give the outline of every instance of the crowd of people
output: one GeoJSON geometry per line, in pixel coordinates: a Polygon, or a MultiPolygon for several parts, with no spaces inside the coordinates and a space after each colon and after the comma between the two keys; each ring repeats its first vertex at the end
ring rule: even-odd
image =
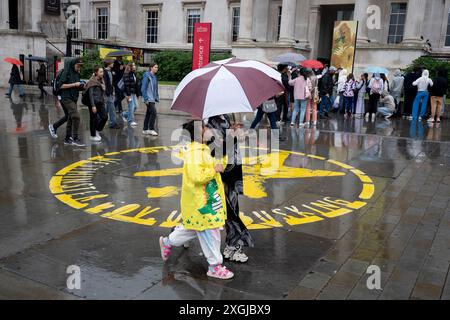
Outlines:
{"type": "Polygon", "coordinates": [[[405,75],[399,70],[395,71],[390,81],[384,73],[374,73],[369,77],[369,73],[363,73],[357,78],[345,69],[325,66],[323,70],[298,67],[291,67],[285,64],[280,64],[277,68],[281,75],[285,91],[270,99],[276,103],[276,110],[263,111],[266,103],[259,107],[251,128],[255,128],[261,120],[265,112],[271,123],[271,128],[277,128],[281,124],[290,123],[290,127],[316,127],[318,119],[326,119],[334,115],[343,114],[345,119],[360,118],[374,122],[378,116],[388,121],[392,116],[397,116],[414,121],[421,121],[425,119],[428,110],[428,123],[440,123],[445,103],[445,98],[448,88],[447,77],[448,71],[444,69],[438,70],[437,75],[434,79],[430,79],[428,70],[421,65],[405,75]],[[428,109],[428,100],[432,106],[428,109]]]}
{"type": "Polygon", "coordinates": [[[136,66],[134,62],[124,63],[121,58],[113,60],[105,60],[103,66],[95,66],[93,74],[87,83],[80,80],[80,73],[82,66],[82,61],[78,58],[65,59],[64,69],[56,76],[54,90],[58,103],[64,111],[64,117],[49,126],[49,132],[54,139],[58,138],[57,131],[60,126],[67,122],[64,145],[85,146],[79,137],[79,127],[80,117],[77,105],[80,93],[82,92],[81,102],[88,107],[90,118],[90,140],[95,143],[101,142],[102,138],[100,134],[109,120],[109,129],[120,129],[121,127],[117,119],[116,113],[121,114],[124,123],[136,128],[135,113],[138,103],[138,98],[142,95],[143,100],[147,107],[143,131],[143,135],[159,136],[155,129],[156,111],[155,104],[159,102],[158,83],[156,75],[158,71],[158,65],[153,63],[145,73],[140,83],[136,76],[136,66]],[[124,112],[122,104],[126,98],[127,108],[124,112]]]}

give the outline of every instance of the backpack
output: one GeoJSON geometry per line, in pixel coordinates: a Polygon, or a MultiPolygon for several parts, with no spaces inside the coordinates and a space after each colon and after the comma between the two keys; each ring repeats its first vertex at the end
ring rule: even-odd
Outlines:
{"type": "Polygon", "coordinates": [[[85,90],[82,95],[82,99],[81,100],[82,104],[86,106],[91,107],[91,103],[88,90],[85,90]]]}
{"type": "Polygon", "coordinates": [[[122,91],[123,93],[124,89],[124,79],[122,78],[118,83],[117,85],[118,89],[122,91]]]}
{"type": "Polygon", "coordinates": [[[382,79],[378,79],[377,81],[376,78],[372,85],[371,90],[372,93],[381,94],[382,81],[383,81],[382,79]]]}
{"type": "Polygon", "coordinates": [[[54,96],[56,96],[60,95],[60,90],[61,84],[58,82],[60,82],[63,70],[60,70],[57,74],[55,78],[56,79],[53,79],[51,83],[52,87],[52,92],[54,96]]]}

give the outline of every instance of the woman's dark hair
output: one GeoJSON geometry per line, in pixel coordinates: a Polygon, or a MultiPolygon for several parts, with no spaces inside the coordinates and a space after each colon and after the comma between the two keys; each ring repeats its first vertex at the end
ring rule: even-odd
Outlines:
{"type": "Polygon", "coordinates": [[[191,141],[194,141],[194,132],[195,128],[194,124],[195,122],[196,121],[192,120],[188,122],[183,124],[182,127],[182,129],[188,132],[190,136],[191,141]]]}
{"type": "Polygon", "coordinates": [[[283,64],[279,64],[277,67],[277,71],[279,72],[283,72],[288,66],[289,65],[283,64]]]}
{"type": "Polygon", "coordinates": [[[347,79],[347,81],[352,80],[354,80],[354,76],[353,73],[349,73],[351,74],[348,74],[347,79]]]}
{"type": "Polygon", "coordinates": [[[364,77],[366,81],[368,81],[368,77],[369,77],[368,73],[363,73],[363,77],[364,77]]]}
{"type": "Polygon", "coordinates": [[[307,80],[307,75],[306,70],[305,68],[301,68],[299,74],[300,72],[300,75],[304,77],[304,80],[307,80]]]}
{"type": "Polygon", "coordinates": [[[94,74],[97,75],[99,70],[103,68],[98,66],[97,66],[95,67],[94,68],[94,74]]]}

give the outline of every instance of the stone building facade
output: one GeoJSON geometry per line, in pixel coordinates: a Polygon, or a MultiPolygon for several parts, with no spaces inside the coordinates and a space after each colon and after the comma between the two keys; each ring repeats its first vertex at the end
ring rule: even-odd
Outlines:
{"type": "Polygon", "coordinates": [[[126,0],[85,0],[71,1],[61,0],[61,14],[57,16],[46,14],[44,0],[0,0],[0,35],[2,42],[13,33],[17,40],[7,40],[12,50],[2,51],[1,55],[17,55],[21,51],[27,54],[46,55],[60,54],[65,51],[67,24],[68,19],[73,28],[72,33],[74,38],[97,43],[142,48],[149,53],[160,50],[191,50],[192,24],[197,21],[213,22],[212,49],[216,51],[229,51],[239,57],[271,61],[275,55],[289,51],[302,53],[309,58],[330,58],[333,26],[336,20],[359,20],[355,70],[357,73],[367,65],[381,65],[391,69],[403,67],[419,56],[429,54],[446,57],[450,55],[450,31],[449,22],[450,0],[126,0]],[[6,6],[14,2],[19,4],[18,30],[10,30],[7,21],[11,20],[6,6]],[[366,23],[368,18],[375,18],[379,15],[374,28],[366,23]],[[46,43],[46,52],[42,52],[42,46],[33,43],[46,43]]]}

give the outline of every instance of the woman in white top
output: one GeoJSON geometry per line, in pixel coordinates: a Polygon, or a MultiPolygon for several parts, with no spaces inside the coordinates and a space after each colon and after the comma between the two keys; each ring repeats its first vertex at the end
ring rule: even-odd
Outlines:
{"type": "Polygon", "coordinates": [[[413,106],[413,120],[417,122],[419,104],[421,101],[421,110],[419,118],[420,121],[424,117],[426,112],[429,95],[428,88],[429,86],[433,86],[433,81],[429,77],[429,71],[423,69],[422,76],[413,82],[413,86],[417,86],[418,92],[414,101],[413,106]]]}

